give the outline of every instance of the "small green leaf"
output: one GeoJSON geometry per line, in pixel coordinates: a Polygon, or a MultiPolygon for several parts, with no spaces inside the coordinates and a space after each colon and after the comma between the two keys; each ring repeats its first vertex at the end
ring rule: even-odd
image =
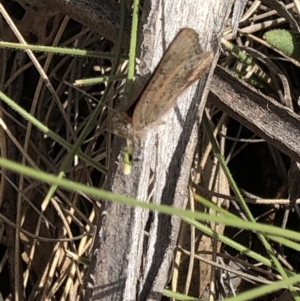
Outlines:
{"type": "Polygon", "coordinates": [[[295,32],[288,31],[283,29],[277,29],[266,32],[263,37],[272,47],[281,51],[288,56],[297,60],[300,61],[300,34],[295,32]]]}

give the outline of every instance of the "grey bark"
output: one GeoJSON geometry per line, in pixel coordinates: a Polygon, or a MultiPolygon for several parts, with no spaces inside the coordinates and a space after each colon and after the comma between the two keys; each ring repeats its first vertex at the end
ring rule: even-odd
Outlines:
{"type": "MultiPolygon", "coordinates": [[[[86,300],[160,300],[162,291],[167,281],[181,220],[175,217],[158,214],[154,212],[150,214],[145,210],[107,202],[103,205],[104,213],[99,222],[88,278],[86,300]],[[148,221],[149,237],[145,238],[145,228],[148,221]]],[[[135,144],[133,155],[133,163],[131,175],[124,175],[122,151],[125,140],[117,137],[114,142],[112,157],[106,188],[114,192],[141,200],[184,208],[187,200],[187,187],[190,176],[190,170],[197,141],[197,120],[202,114],[205,106],[207,91],[205,78],[192,87],[179,98],[177,108],[169,112],[164,124],[155,131],[149,132],[142,143],[135,144]]],[[[140,58],[140,71],[142,76],[155,67],[161,57],[163,52],[181,27],[191,27],[198,31],[202,47],[207,50],[212,49],[217,53],[218,44],[217,38],[228,16],[232,1],[195,1],[191,0],[175,1],[161,1],[151,0],[149,10],[144,10],[144,23],[142,29],[143,40],[140,58]]]]}
{"type": "MultiPolygon", "coordinates": [[[[88,27],[95,32],[104,37],[116,43],[118,39],[120,28],[120,22],[121,8],[119,4],[111,0],[35,0],[15,0],[31,9],[38,8],[45,5],[55,12],[58,12],[67,15],[71,18],[88,27]]],[[[131,16],[130,12],[126,10],[125,14],[124,43],[124,47],[127,48],[129,43],[131,24],[131,16]]]]}
{"type": "Polygon", "coordinates": [[[300,163],[300,143],[298,138],[300,134],[300,116],[293,111],[277,102],[273,99],[261,93],[250,86],[237,79],[220,67],[217,67],[214,74],[213,81],[210,88],[212,93],[218,97],[211,98],[210,102],[235,119],[279,150],[300,163]]]}

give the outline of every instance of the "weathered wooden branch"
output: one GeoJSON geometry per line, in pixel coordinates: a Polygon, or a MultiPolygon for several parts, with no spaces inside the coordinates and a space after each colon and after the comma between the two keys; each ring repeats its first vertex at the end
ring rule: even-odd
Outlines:
{"type": "MultiPolygon", "coordinates": [[[[105,213],[99,221],[98,228],[88,280],[86,300],[159,300],[167,280],[179,229],[180,221],[177,217],[167,216],[113,203],[107,202],[102,206],[105,213]],[[145,231],[149,232],[149,236],[145,237],[145,231]]],[[[157,131],[149,132],[144,141],[134,147],[132,171],[130,175],[124,175],[123,168],[122,150],[125,140],[115,137],[111,163],[106,188],[120,194],[147,201],[183,208],[186,204],[187,198],[187,187],[190,176],[190,170],[197,141],[197,122],[204,109],[207,92],[205,88],[206,79],[202,79],[199,83],[192,86],[178,101],[178,107],[167,115],[164,125],[160,126],[157,131]]],[[[161,57],[163,52],[181,27],[191,27],[198,30],[202,48],[216,50],[218,46],[216,39],[228,15],[232,1],[196,1],[188,0],[163,2],[152,0],[148,11],[144,9],[143,39],[140,58],[140,71],[142,76],[154,68],[161,57]]]]}
{"type": "Polygon", "coordinates": [[[218,67],[215,72],[211,86],[211,90],[217,97],[211,98],[212,103],[218,107],[272,145],[296,161],[300,163],[300,144],[298,138],[300,134],[300,116],[286,107],[269,97],[259,92],[249,85],[240,81],[220,67],[218,67]]]}
{"type": "MultiPolygon", "coordinates": [[[[15,0],[21,3],[30,6],[30,8],[37,7],[46,6],[53,10],[67,15],[71,18],[90,28],[92,30],[102,36],[114,42],[117,42],[120,30],[120,21],[121,9],[120,4],[110,0],[65,0],[15,0]]],[[[125,13],[124,43],[124,47],[128,47],[131,25],[131,14],[127,10],[125,13]]]]}

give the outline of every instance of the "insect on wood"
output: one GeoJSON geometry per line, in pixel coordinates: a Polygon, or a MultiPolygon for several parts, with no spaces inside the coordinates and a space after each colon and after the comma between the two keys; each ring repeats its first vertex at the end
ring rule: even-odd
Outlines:
{"type": "Polygon", "coordinates": [[[147,131],[154,128],[162,123],[163,116],[171,109],[175,107],[177,103],[177,99],[187,87],[207,73],[211,64],[213,57],[213,51],[204,52],[200,47],[198,35],[195,30],[188,28],[182,28],[179,32],[169,46],[145,87],[127,111],[119,115],[114,118],[114,132],[120,136],[127,137],[142,138],[147,131]]]}

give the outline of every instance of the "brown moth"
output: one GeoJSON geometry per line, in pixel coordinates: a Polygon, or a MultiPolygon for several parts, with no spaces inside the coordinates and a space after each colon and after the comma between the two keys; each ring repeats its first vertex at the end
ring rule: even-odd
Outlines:
{"type": "Polygon", "coordinates": [[[199,40],[197,32],[190,28],[182,28],[179,32],[169,46],[145,87],[137,99],[126,112],[114,118],[114,132],[120,136],[127,137],[142,138],[147,131],[154,128],[162,123],[163,116],[171,109],[175,107],[177,103],[177,99],[187,87],[200,78],[209,70],[213,57],[213,51],[203,52],[199,44],[199,40]]]}

